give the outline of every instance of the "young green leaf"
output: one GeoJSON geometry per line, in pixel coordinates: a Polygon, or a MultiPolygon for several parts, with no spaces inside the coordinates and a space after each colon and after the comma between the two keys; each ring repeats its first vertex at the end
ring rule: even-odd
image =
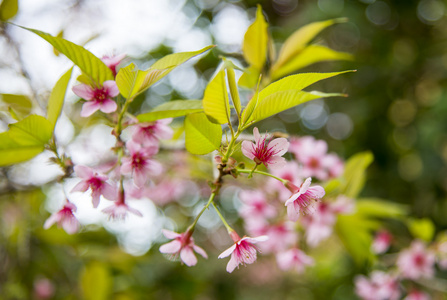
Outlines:
{"type": "Polygon", "coordinates": [[[168,69],[156,69],[150,68],[144,71],[138,70],[135,64],[131,63],[131,64],[125,67],[120,69],[116,77],[116,83],[121,94],[121,95],[127,99],[133,98],[146,90],[152,85],[164,76],[164,74],[170,70],[168,69]]]}
{"type": "Polygon", "coordinates": [[[31,112],[32,107],[32,103],[29,97],[25,95],[3,94],[2,93],[0,102],[4,103],[6,107],[7,108],[1,108],[7,110],[13,109],[14,113],[18,115],[19,119],[27,115],[31,112]]]}
{"type": "Polygon", "coordinates": [[[235,78],[235,73],[233,68],[231,67],[227,67],[227,75],[232,101],[238,117],[239,119],[241,115],[241,105],[238,88],[237,85],[235,78]]]}
{"type": "Polygon", "coordinates": [[[254,87],[255,87],[261,73],[261,71],[252,66],[251,66],[247,68],[241,76],[238,81],[238,85],[242,87],[250,89],[254,87]]]}
{"type": "Polygon", "coordinates": [[[137,117],[140,122],[149,122],[154,121],[159,119],[179,117],[198,112],[203,112],[202,100],[174,100],[162,104],[156,107],[150,112],[138,115],[137,117]]]}
{"type": "Polygon", "coordinates": [[[211,45],[197,51],[187,52],[183,52],[171,54],[164,57],[155,62],[151,67],[153,69],[167,69],[171,68],[171,70],[176,67],[184,63],[190,59],[209,50],[210,49],[215,47],[215,45],[211,45]]]}
{"type": "Polygon", "coordinates": [[[345,180],[343,190],[342,188],[342,193],[348,197],[355,198],[360,192],[363,188],[365,181],[365,176],[366,168],[371,164],[373,160],[373,156],[370,151],[358,153],[353,156],[346,162],[345,167],[344,175],[343,176],[345,180]]]}
{"type": "Polygon", "coordinates": [[[205,90],[203,100],[203,104],[204,112],[213,123],[223,124],[230,123],[230,113],[229,100],[228,96],[226,83],[225,78],[225,69],[221,67],[221,69],[215,76],[208,84],[205,90]]]}
{"type": "Polygon", "coordinates": [[[336,23],[344,22],[347,20],[342,18],[341,19],[337,19],[318,22],[311,23],[307,25],[302,27],[296,31],[286,40],[281,48],[279,55],[277,60],[272,67],[272,71],[278,68],[299,54],[314,37],[324,29],[336,23]]]}
{"type": "Polygon", "coordinates": [[[53,130],[52,124],[48,120],[41,116],[35,115],[31,115],[16,123],[9,125],[10,129],[8,132],[11,139],[15,141],[18,145],[27,146],[43,146],[48,143],[52,136],[53,130]]]}
{"type": "Polygon", "coordinates": [[[20,27],[36,34],[47,41],[56,49],[67,57],[85,73],[90,79],[92,85],[102,85],[103,82],[107,80],[115,80],[112,72],[100,59],[84,48],[69,41],[62,38],[56,37],[44,32],[37,30],[20,26],[20,27]]]}
{"type": "MultiPolygon", "coordinates": [[[[322,73],[306,73],[289,76],[271,84],[258,93],[257,104],[250,117],[247,118],[247,113],[243,114],[243,124],[251,124],[298,105],[315,99],[326,97],[345,96],[345,95],[337,93],[303,92],[302,89],[318,81],[338,75],[349,71],[344,72],[322,73]]],[[[248,112],[251,100],[246,109],[248,112]]]]}
{"type": "Polygon", "coordinates": [[[81,274],[79,282],[81,283],[83,297],[82,298],[86,300],[103,300],[110,299],[111,292],[113,283],[113,279],[110,273],[109,267],[105,263],[94,261],[87,265],[81,274]]]}
{"type": "Polygon", "coordinates": [[[34,157],[45,150],[43,145],[37,145],[25,146],[21,145],[11,138],[9,132],[4,132],[0,134],[0,167],[6,166],[26,161],[34,157]]]}
{"type": "Polygon", "coordinates": [[[268,25],[263,15],[262,11],[262,7],[258,5],[255,21],[250,25],[245,34],[242,48],[244,57],[247,62],[257,70],[262,70],[265,63],[267,57],[267,53],[268,33],[267,31],[268,25]]]}
{"type": "Polygon", "coordinates": [[[214,150],[218,149],[221,144],[222,134],[222,130],[221,125],[210,122],[207,117],[204,113],[194,113],[186,116],[185,121],[185,146],[188,151],[193,154],[203,155],[211,152],[214,150]]]}
{"type": "Polygon", "coordinates": [[[421,218],[423,219],[408,219],[407,224],[408,228],[413,236],[415,238],[423,240],[427,242],[431,242],[434,236],[436,229],[435,225],[433,223],[430,219],[426,218],[421,218]]]}
{"type": "Polygon", "coordinates": [[[2,21],[4,22],[12,18],[17,14],[18,10],[18,0],[3,0],[0,5],[0,21],[2,21]]]}
{"type": "Polygon", "coordinates": [[[47,115],[47,120],[51,123],[53,131],[55,126],[61,112],[63,105],[67,88],[71,77],[73,68],[70,68],[57,82],[54,87],[51,94],[48,102],[47,115]]]}
{"type": "Polygon", "coordinates": [[[326,47],[319,45],[310,45],[302,50],[301,52],[292,58],[282,65],[277,68],[272,68],[271,72],[271,76],[272,80],[275,80],[291,73],[297,70],[305,67],[312,64],[323,61],[336,60],[351,60],[354,58],[351,54],[342,52],[338,52],[326,47]]]}

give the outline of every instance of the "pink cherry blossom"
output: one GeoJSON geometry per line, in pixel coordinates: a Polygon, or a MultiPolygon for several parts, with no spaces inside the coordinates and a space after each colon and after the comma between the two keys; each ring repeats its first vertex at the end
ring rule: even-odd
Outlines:
{"type": "Polygon", "coordinates": [[[251,264],[255,262],[257,258],[257,253],[258,249],[252,244],[259,242],[265,241],[269,238],[266,236],[261,236],[253,238],[244,236],[243,239],[239,237],[236,232],[232,231],[230,234],[235,244],[220,254],[217,258],[223,258],[227,257],[231,255],[230,261],[228,263],[226,269],[229,273],[233,272],[235,268],[239,266],[239,264],[251,264]]]}
{"type": "Polygon", "coordinates": [[[55,287],[54,285],[49,279],[45,278],[39,278],[34,281],[33,286],[33,290],[35,298],[36,299],[42,300],[46,299],[50,299],[54,296],[55,292],[55,287]]]}
{"type": "Polygon", "coordinates": [[[259,246],[263,253],[276,253],[281,251],[285,251],[289,247],[297,242],[297,234],[294,228],[295,223],[288,221],[280,223],[266,226],[264,235],[268,236],[268,240],[263,243],[259,246]]]}
{"type": "Polygon", "coordinates": [[[46,229],[50,228],[53,224],[58,223],[58,226],[61,226],[68,234],[72,234],[76,233],[79,229],[80,225],[78,221],[74,215],[74,212],[76,212],[76,206],[72,203],[67,201],[62,209],[57,212],[53,213],[45,222],[43,227],[46,229]]]}
{"type": "Polygon", "coordinates": [[[195,252],[199,254],[205,258],[208,258],[206,252],[200,247],[195,244],[190,232],[178,233],[171,231],[163,229],[162,231],[165,237],[169,239],[175,239],[167,244],[162,245],[159,249],[160,253],[172,254],[174,258],[180,257],[183,263],[184,263],[188,266],[193,266],[197,264],[197,259],[193,252],[195,252]]]}
{"type": "Polygon", "coordinates": [[[414,289],[402,300],[430,300],[431,298],[428,294],[418,290],[414,289]]]}
{"type": "Polygon", "coordinates": [[[122,160],[121,173],[126,174],[133,173],[134,178],[134,182],[137,187],[142,187],[147,181],[149,175],[159,175],[162,171],[162,167],[160,163],[152,159],[152,156],[158,152],[158,146],[146,147],[143,148],[140,144],[135,143],[132,140],[128,142],[127,141],[126,146],[130,153],[130,157],[124,157],[122,160]]]}
{"type": "Polygon", "coordinates": [[[89,168],[85,166],[75,166],[74,168],[75,172],[78,177],[82,178],[82,181],[77,184],[70,192],[84,192],[91,188],[92,201],[95,209],[98,205],[100,200],[100,196],[103,195],[107,199],[112,200],[116,200],[117,192],[115,188],[111,184],[107,183],[108,177],[104,175],[101,175],[89,168]]]}
{"type": "Polygon", "coordinates": [[[103,209],[102,212],[108,214],[110,219],[115,220],[122,220],[126,219],[128,213],[131,213],[140,217],[142,217],[143,216],[140,211],[137,210],[129,206],[125,203],[121,201],[115,201],[114,204],[103,209]]]}
{"type": "Polygon", "coordinates": [[[310,257],[305,254],[302,250],[296,248],[292,248],[284,252],[278,253],[276,257],[279,268],[284,271],[289,270],[294,270],[298,273],[303,273],[306,266],[310,266],[314,265],[314,260],[310,257]]]}
{"type": "Polygon", "coordinates": [[[105,113],[110,113],[116,111],[117,107],[116,102],[112,98],[117,96],[119,93],[119,91],[115,81],[110,80],[104,82],[102,87],[97,87],[93,88],[89,85],[85,84],[81,84],[73,87],[73,92],[78,96],[88,101],[83,104],[81,112],[81,117],[87,117],[91,115],[98,110],[100,110],[105,113]]]}
{"type": "Polygon", "coordinates": [[[379,254],[385,253],[389,248],[393,237],[392,236],[388,231],[383,230],[378,232],[374,238],[371,248],[372,249],[374,253],[379,254]]]}
{"type": "Polygon", "coordinates": [[[121,54],[119,55],[108,56],[106,55],[101,58],[101,59],[109,68],[112,72],[115,78],[117,73],[116,68],[126,56],[126,54],[121,54]]]}
{"type": "MultiPolygon", "coordinates": [[[[287,180],[293,184],[298,185],[303,182],[303,177],[301,173],[301,167],[294,161],[287,161],[283,167],[279,169],[272,169],[271,174],[277,177],[287,180]]],[[[290,197],[291,193],[284,185],[284,184],[276,179],[269,177],[266,184],[265,189],[267,191],[270,193],[277,193],[278,198],[284,201],[289,197],[290,197]]]]}
{"type": "Polygon", "coordinates": [[[413,241],[409,249],[403,250],[399,255],[397,261],[397,265],[403,277],[409,278],[415,280],[421,278],[421,277],[430,278],[434,276],[434,272],[435,254],[428,250],[422,242],[418,240],[413,241]]]}
{"type": "Polygon", "coordinates": [[[242,217],[246,219],[251,218],[271,218],[276,216],[277,212],[275,208],[271,205],[267,203],[267,198],[266,200],[265,194],[259,191],[249,191],[245,190],[239,194],[240,198],[243,203],[242,207],[239,209],[239,213],[242,217]]]}
{"type": "Polygon", "coordinates": [[[283,167],[286,162],[285,158],[281,157],[283,155],[287,152],[289,146],[289,142],[284,138],[268,139],[267,135],[260,135],[258,128],[255,127],[253,131],[255,141],[254,145],[251,141],[243,141],[242,144],[241,149],[244,155],[250,159],[254,160],[257,165],[263,163],[266,167],[270,166],[273,168],[279,168],[283,167]]]}
{"type": "Polygon", "coordinates": [[[172,122],[172,118],[165,119],[159,120],[153,122],[147,123],[139,123],[134,126],[134,131],[132,136],[132,140],[143,145],[148,146],[152,145],[157,144],[160,139],[168,139],[172,138],[173,130],[167,125],[172,122]]]}
{"type": "Polygon", "coordinates": [[[293,221],[297,221],[299,217],[300,212],[303,214],[308,214],[314,211],[316,204],[325,194],[324,189],[320,186],[316,186],[310,187],[311,182],[311,178],[307,178],[302,184],[299,188],[291,183],[289,181],[286,186],[293,193],[291,197],[285,202],[285,206],[287,206],[287,211],[289,219],[293,221]]]}
{"type": "Polygon", "coordinates": [[[309,135],[298,139],[291,139],[290,144],[290,150],[295,156],[297,160],[303,167],[302,171],[304,177],[315,177],[321,180],[325,180],[337,177],[341,175],[344,168],[343,163],[337,155],[333,154],[327,154],[327,143],[323,140],[317,140],[309,135]]]}
{"type": "Polygon", "coordinates": [[[395,300],[399,299],[400,295],[399,287],[398,282],[395,276],[386,273],[381,271],[375,271],[371,273],[370,278],[360,275],[355,277],[356,294],[364,300],[395,300]]]}

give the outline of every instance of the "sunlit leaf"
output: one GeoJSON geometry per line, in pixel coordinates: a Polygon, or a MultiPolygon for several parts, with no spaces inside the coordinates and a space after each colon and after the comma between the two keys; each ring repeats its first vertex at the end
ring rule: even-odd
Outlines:
{"type": "Polygon", "coordinates": [[[14,124],[10,124],[9,137],[14,140],[18,144],[24,146],[43,146],[48,143],[52,136],[52,128],[51,124],[48,120],[41,116],[35,115],[30,115],[24,119],[14,124]]]}
{"type": "Polygon", "coordinates": [[[115,80],[111,70],[97,57],[89,51],[82,47],[62,38],[56,37],[41,31],[20,26],[21,27],[38,35],[51,44],[56,49],[67,57],[85,73],[89,78],[92,84],[100,85],[107,80],[115,80]]]}
{"type": "Polygon", "coordinates": [[[221,143],[222,135],[222,130],[221,125],[210,122],[207,117],[204,113],[194,113],[186,116],[185,121],[185,144],[186,148],[190,153],[195,154],[203,155],[209,153],[214,150],[218,149],[221,143]]]}
{"type": "Polygon", "coordinates": [[[396,218],[404,216],[408,213],[408,207],[404,205],[387,201],[381,199],[375,198],[362,198],[357,201],[356,205],[356,209],[359,214],[366,216],[378,218],[396,218]]]}
{"type": "Polygon", "coordinates": [[[238,116],[238,119],[241,115],[241,105],[239,93],[237,85],[235,78],[235,73],[233,68],[228,67],[227,70],[227,75],[230,92],[233,104],[235,109],[238,116]]]}
{"type": "Polygon", "coordinates": [[[230,123],[230,112],[228,95],[225,77],[225,70],[222,68],[208,84],[205,90],[203,100],[203,106],[205,114],[207,115],[212,122],[220,124],[230,123]]]}
{"type": "Polygon", "coordinates": [[[329,48],[319,45],[310,45],[304,49],[298,54],[279,67],[272,69],[271,76],[273,80],[275,80],[298,70],[312,64],[323,61],[336,60],[351,60],[354,58],[351,54],[342,52],[338,52],[329,48]]]}
{"type": "Polygon", "coordinates": [[[243,123],[239,126],[243,129],[251,124],[247,124],[257,106],[259,102],[259,88],[261,79],[261,75],[258,80],[258,82],[255,93],[249,101],[242,113],[241,122],[243,123]]]}
{"type": "Polygon", "coordinates": [[[171,70],[175,67],[180,65],[192,58],[207,51],[207,50],[211,49],[215,47],[215,45],[211,45],[196,51],[187,52],[183,52],[171,54],[164,57],[155,62],[151,67],[151,68],[156,69],[166,69],[171,68],[171,70]]]}
{"type": "Polygon", "coordinates": [[[408,228],[413,236],[415,238],[423,240],[428,242],[432,241],[433,238],[436,230],[435,226],[431,220],[427,218],[423,218],[421,219],[412,219],[408,220],[407,224],[408,228]]]}
{"type": "Polygon", "coordinates": [[[373,154],[368,151],[355,154],[355,155],[348,159],[346,163],[343,177],[345,181],[344,182],[343,194],[347,196],[355,199],[363,188],[365,181],[365,176],[366,168],[372,163],[373,159],[373,154]]]}
{"type": "Polygon", "coordinates": [[[37,145],[25,146],[18,143],[13,139],[10,136],[9,132],[4,132],[0,134],[0,166],[5,166],[14,164],[29,160],[37,155],[45,150],[43,145],[37,145]]]}
{"type": "Polygon", "coordinates": [[[12,18],[17,14],[18,10],[18,0],[3,0],[0,5],[0,21],[2,21],[4,22],[12,18]]]}
{"type": "Polygon", "coordinates": [[[202,100],[174,100],[160,105],[156,107],[150,112],[138,115],[137,117],[140,122],[149,122],[154,121],[159,119],[179,117],[184,116],[189,114],[203,111],[202,100]]]}
{"type": "Polygon", "coordinates": [[[238,85],[242,87],[251,89],[251,88],[255,87],[260,75],[261,71],[252,66],[248,68],[247,68],[241,76],[238,81],[238,85]]]}
{"type": "Polygon", "coordinates": [[[112,290],[112,278],[110,272],[107,267],[107,265],[99,262],[92,262],[86,266],[84,270],[81,274],[80,282],[81,284],[83,295],[82,299],[89,300],[103,300],[110,299],[109,296],[112,290]]]}
{"type": "Polygon", "coordinates": [[[32,107],[32,103],[29,97],[25,95],[3,94],[1,96],[1,102],[5,104],[8,110],[11,109],[17,114],[21,117],[28,115],[31,111],[32,107]]]}
{"type": "Polygon", "coordinates": [[[244,57],[247,62],[257,70],[261,70],[265,63],[267,56],[267,51],[268,35],[267,31],[268,25],[263,15],[261,6],[258,5],[255,21],[250,25],[245,34],[242,48],[244,57]]]}
{"type": "Polygon", "coordinates": [[[71,76],[73,68],[70,68],[57,82],[54,87],[52,91],[48,102],[47,115],[47,120],[51,123],[53,130],[55,126],[61,112],[64,102],[66,92],[71,76]]]}
{"type": "Polygon", "coordinates": [[[311,23],[296,30],[284,43],[280,50],[278,58],[274,65],[272,67],[273,70],[278,68],[284,64],[298,55],[306,46],[312,39],[324,29],[331,25],[337,23],[344,22],[347,20],[342,18],[341,19],[337,19],[318,22],[311,23]]]}
{"type": "Polygon", "coordinates": [[[271,84],[259,92],[256,108],[254,110],[250,118],[248,118],[246,122],[243,119],[243,123],[254,123],[295,106],[312,100],[325,97],[346,96],[342,94],[336,93],[306,92],[302,91],[302,89],[318,81],[338,75],[349,71],[344,72],[322,73],[304,73],[286,77],[271,84]]]}
{"type": "Polygon", "coordinates": [[[165,72],[168,72],[168,69],[156,69],[150,68],[144,71],[139,69],[132,63],[124,68],[120,69],[116,77],[116,82],[120,92],[123,97],[130,99],[135,97],[146,90],[152,85],[163,77],[165,72]]]}

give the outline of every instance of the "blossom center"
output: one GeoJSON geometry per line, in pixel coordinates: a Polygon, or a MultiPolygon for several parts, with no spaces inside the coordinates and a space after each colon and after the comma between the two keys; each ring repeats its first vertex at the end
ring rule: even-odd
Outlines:
{"type": "Polygon", "coordinates": [[[108,98],[108,93],[104,87],[97,89],[94,91],[94,99],[99,102],[102,103],[108,98]]]}

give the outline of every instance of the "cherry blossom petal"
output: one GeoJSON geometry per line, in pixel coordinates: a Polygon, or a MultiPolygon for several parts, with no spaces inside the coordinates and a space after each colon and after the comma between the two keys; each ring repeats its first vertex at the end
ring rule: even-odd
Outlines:
{"type": "Polygon", "coordinates": [[[88,85],[84,84],[80,84],[73,87],[72,89],[75,94],[81,98],[86,99],[84,100],[89,100],[93,99],[94,95],[94,90],[88,85]]]}
{"type": "Polygon", "coordinates": [[[184,247],[180,252],[180,257],[183,262],[188,266],[193,266],[197,264],[197,259],[193,251],[190,247],[184,247]]]}
{"type": "Polygon", "coordinates": [[[165,229],[162,229],[162,232],[165,237],[169,239],[174,239],[182,236],[181,235],[181,234],[165,229]]]}
{"type": "Polygon", "coordinates": [[[82,118],[83,117],[88,117],[100,109],[101,105],[99,102],[95,101],[89,101],[84,103],[80,114],[82,118]]]}
{"type": "Polygon", "coordinates": [[[176,240],[174,240],[170,242],[161,246],[160,246],[159,250],[161,253],[172,254],[172,253],[176,253],[179,251],[180,251],[182,245],[180,241],[176,240]]]}
{"type": "Polygon", "coordinates": [[[236,248],[236,244],[233,244],[232,246],[223,252],[217,257],[220,258],[218,259],[223,258],[227,257],[233,253],[236,248]]]}
{"type": "Polygon", "coordinates": [[[194,251],[202,256],[202,257],[207,258],[208,258],[207,254],[204,249],[196,245],[193,245],[193,247],[194,251]]]}
{"type": "Polygon", "coordinates": [[[115,97],[118,96],[119,92],[119,90],[115,81],[111,80],[110,80],[103,82],[103,87],[107,90],[107,94],[111,97],[115,97]]]}

